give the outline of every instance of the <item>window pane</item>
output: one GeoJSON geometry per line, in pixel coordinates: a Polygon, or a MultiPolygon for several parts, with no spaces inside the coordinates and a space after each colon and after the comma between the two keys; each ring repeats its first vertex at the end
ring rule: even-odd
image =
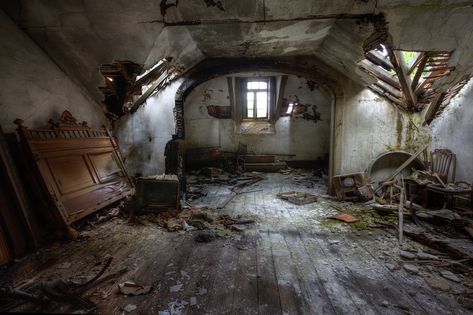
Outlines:
{"type": "Polygon", "coordinates": [[[247,109],[247,117],[250,118],[254,118],[254,113],[253,109],[247,109]]]}
{"type": "Polygon", "coordinates": [[[257,118],[265,118],[267,117],[267,113],[266,109],[262,110],[257,110],[257,118]]]}
{"type": "Polygon", "coordinates": [[[257,108],[267,107],[267,92],[258,92],[256,93],[257,101],[257,108]]]}
{"type": "Polygon", "coordinates": [[[253,101],[254,99],[254,92],[247,92],[247,101],[253,101]]]}
{"type": "Polygon", "coordinates": [[[259,100],[263,101],[267,100],[267,97],[268,93],[266,92],[257,92],[256,95],[258,101],[261,101],[259,100]]]}
{"type": "Polygon", "coordinates": [[[266,81],[250,81],[248,82],[247,83],[247,89],[249,90],[260,89],[267,90],[268,88],[268,82],[266,81]]]}

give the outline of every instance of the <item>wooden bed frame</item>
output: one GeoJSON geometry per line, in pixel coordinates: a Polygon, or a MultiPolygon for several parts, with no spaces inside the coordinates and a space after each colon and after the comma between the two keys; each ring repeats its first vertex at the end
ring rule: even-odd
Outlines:
{"type": "Polygon", "coordinates": [[[68,226],[72,223],[100,209],[134,193],[134,184],[127,174],[115,140],[107,128],[95,130],[88,127],[86,122],[79,123],[68,111],[64,111],[59,122],[49,121],[51,128],[47,129],[32,129],[22,126],[23,121],[19,119],[15,120],[20,138],[33,161],[34,167],[44,190],[48,193],[55,208],[47,211],[54,211],[53,216],[60,219],[68,226]]]}

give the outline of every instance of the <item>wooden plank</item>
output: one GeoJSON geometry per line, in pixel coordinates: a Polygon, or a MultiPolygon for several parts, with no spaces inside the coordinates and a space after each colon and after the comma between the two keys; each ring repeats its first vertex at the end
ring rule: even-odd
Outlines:
{"type": "Polygon", "coordinates": [[[255,235],[248,235],[245,233],[240,244],[244,245],[248,249],[239,251],[235,285],[234,297],[232,313],[236,315],[245,314],[249,315],[254,314],[258,314],[258,293],[257,262],[257,252],[255,235]]]}
{"type": "Polygon", "coordinates": [[[143,104],[152,93],[165,82],[165,81],[169,74],[167,71],[165,71],[138,99],[130,106],[130,112],[133,113],[139,108],[141,104],[143,104]]]}
{"type": "MultiPolygon", "coordinates": [[[[383,301],[389,302],[385,310],[388,313],[398,311],[398,305],[407,305],[413,314],[427,314],[429,309],[429,300],[420,295],[416,298],[409,294],[413,288],[412,278],[410,278],[400,281],[398,274],[394,275],[386,266],[375,257],[381,256],[379,252],[371,253],[368,247],[364,246],[364,241],[352,236],[348,235],[348,237],[343,237],[337,245],[337,255],[343,262],[350,272],[351,276],[357,285],[365,291],[370,297],[379,311],[383,301]],[[349,244],[357,244],[356,249],[349,244]]],[[[443,313],[442,308],[432,305],[436,312],[443,313]]],[[[395,238],[387,240],[392,242],[393,247],[397,246],[395,238]]],[[[368,242],[373,242],[373,239],[368,242]]]]}
{"type": "Polygon", "coordinates": [[[414,93],[414,91],[412,87],[412,83],[410,77],[406,68],[405,61],[403,56],[402,51],[392,50],[388,50],[392,53],[391,61],[397,74],[398,78],[408,106],[414,106],[417,101],[417,97],[414,93]]]}
{"type": "Polygon", "coordinates": [[[430,124],[435,117],[445,97],[446,93],[438,93],[436,97],[432,100],[431,104],[430,104],[424,119],[424,125],[426,125],[430,124]]]}
{"type": "Polygon", "coordinates": [[[244,161],[246,163],[274,163],[275,161],[275,156],[273,155],[242,155],[240,156],[244,161]]]}
{"type": "Polygon", "coordinates": [[[335,310],[327,293],[320,279],[320,276],[317,269],[313,264],[311,258],[305,249],[298,231],[294,233],[285,233],[284,238],[288,247],[296,269],[296,273],[301,289],[301,295],[309,309],[308,310],[308,314],[336,314],[335,310]]]}
{"type": "Polygon", "coordinates": [[[248,171],[272,172],[276,172],[282,169],[288,168],[285,162],[275,162],[273,163],[245,163],[245,170],[248,171]]]}
{"type": "Polygon", "coordinates": [[[260,234],[267,234],[260,239],[257,245],[257,259],[258,281],[258,314],[282,314],[281,304],[279,291],[271,248],[270,242],[268,242],[269,236],[267,231],[260,231],[260,234]]]}
{"type": "Polygon", "coordinates": [[[190,314],[200,314],[204,313],[209,314],[229,314],[232,312],[234,297],[236,273],[238,257],[238,250],[236,247],[224,244],[227,240],[222,239],[212,242],[212,246],[218,246],[218,252],[213,256],[211,268],[207,268],[206,273],[209,279],[208,294],[204,296],[205,300],[202,301],[203,308],[196,313],[192,311],[190,314]]]}
{"type": "Polygon", "coordinates": [[[359,65],[366,71],[371,74],[378,79],[383,81],[397,89],[401,89],[401,86],[399,82],[394,79],[378,69],[370,62],[366,60],[362,60],[359,65]]]}
{"type": "MultiPolygon", "coordinates": [[[[420,52],[417,57],[415,61],[412,64],[408,70],[408,74],[410,75],[414,70],[425,58],[424,59],[425,54],[424,52],[420,52]]],[[[415,90],[415,87],[413,83],[413,87],[415,90]]]]}
{"type": "Polygon", "coordinates": [[[291,258],[287,245],[282,235],[276,231],[268,231],[268,234],[263,234],[261,238],[269,237],[268,241],[271,245],[271,251],[273,258],[277,280],[280,299],[281,303],[281,307],[283,314],[307,314],[309,311],[309,307],[305,300],[300,301],[298,297],[301,296],[301,289],[295,272],[294,263],[291,258]]]}
{"type": "MultiPolygon", "coordinates": [[[[453,310],[460,310],[461,306],[454,300],[448,297],[446,293],[432,290],[426,284],[423,277],[417,277],[410,274],[403,270],[390,271],[379,258],[379,252],[375,251],[373,246],[372,241],[365,242],[357,238],[351,238],[350,240],[357,245],[357,263],[367,267],[362,270],[367,270],[377,283],[389,283],[390,285],[383,286],[383,291],[384,297],[379,297],[385,299],[392,304],[396,305],[400,302],[409,306],[410,311],[415,314],[446,314],[453,310]]],[[[391,238],[391,247],[397,247],[395,238],[391,238]]],[[[354,259],[350,263],[355,264],[354,259]]],[[[341,244],[343,248],[346,245],[341,244]]],[[[342,249],[340,252],[345,253],[342,249]]]]}
{"type": "Polygon", "coordinates": [[[303,232],[300,233],[301,241],[305,248],[309,257],[311,258],[313,267],[317,270],[317,273],[327,295],[333,308],[337,314],[362,314],[359,305],[364,301],[355,301],[353,298],[347,285],[353,285],[341,279],[333,265],[332,258],[327,256],[327,249],[322,248],[318,243],[316,239],[320,236],[320,233],[313,235],[303,232]]]}

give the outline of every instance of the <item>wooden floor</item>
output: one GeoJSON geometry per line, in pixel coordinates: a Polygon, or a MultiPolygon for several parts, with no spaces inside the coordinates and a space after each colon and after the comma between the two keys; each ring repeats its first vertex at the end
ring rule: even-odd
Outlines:
{"type": "MultiPolygon", "coordinates": [[[[455,301],[452,294],[434,290],[424,281],[424,276],[438,275],[436,270],[422,264],[419,275],[407,273],[400,262],[398,242],[392,232],[379,229],[356,230],[344,223],[324,220],[326,216],[339,213],[332,205],[337,202],[322,197],[317,203],[298,206],[276,198],[277,192],[292,191],[306,191],[323,196],[322,185],[308,188],[292,183],[292,177],[279,174],[269,174],[266,180],[247,188],[249,192],[237,196],[220,212],[254,218],[258,223],[242,233],[208,243],[196,243],[193,239],[195,232],[168,232],[148,220],[136,225],[130,225],[123,219],[118,218],[83,232],[78,240],[41,253],[22,270],[21,277],[37,281],[71,274],[89,276],[99,267],[93,265],[106,254],[115,256],[111,272],[127,266],[128,270],[123,276],[90,291],[87,296],[98,304],[98,312],[105,314],[121,314],[128,304],[137,307],[129,314],[158,314],[167,310],[171,314],[424,314],[471,314],[455,301]],[[137,296],[126,296],[118,292],[117,283],[132,280],[139,284],[154,286],[149,294],[137,296]],[[60,268],[65,261],[72,265],[67,268],[60,268]],[[180,289],[173,293],[171,289],[180,289]]],[[[230,192],[226,186],[208,186],[208,195],[192,204],[215,208],[224,203],[230,192]]],[[[463,285],[451,282],[451,293],[464,289],[463,285]]],[[[419,250],[420,245],[408,241],[406,247],[419,250]]],[[[59,312],[68,310],[55,309],[59,312]]]]}

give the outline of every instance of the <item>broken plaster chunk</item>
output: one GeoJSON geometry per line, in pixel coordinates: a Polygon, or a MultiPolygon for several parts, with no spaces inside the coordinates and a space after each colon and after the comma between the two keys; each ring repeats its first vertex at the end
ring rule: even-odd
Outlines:
{"type": "Polygon", "coordinates": [[[171,315],[169,311],[167,310],[163,311],[159,311],[158,314],[159,315],[171,315]]]}
{"type": "Polygon", "coordinates": [[[451,272],[447,270],[444,270],[440,271],[441,276],[445,278],[454,282],[460,282],[460,280],[456,275],[451,272]]]}
{"type": "Polygon", "coordinates": [[[197,298],[195,297],[191,297],[190,300],[190,305],[193,306],[197,305],[197,298]]]}
{"type": "Polygon", "coordinates": [[[208,292],[206,288],[204,288],[200,287],[198,290],[198,291],[197,295],[201,295],[200,296],[207,294],[207,292],[208,292]]]}
{"type": "Polygon", "coordinates": [[[400,255],[402,258],[409,259],[411,260],[416,258],[416,255],[412,253],[407,251],[401,250],[400,253],[400,255]]]}
{"type": "Polygon", "coordinates": [[[381,304],[383,307],[388,307],[389,306],[389,302],[385,300],[383,300],[381,304]]]}
{"type": "Polygon", "coordinates": [[[180,274],[181,272],[181,277],[186,279],[189,280],[190,280],[190,278],[189,274],[185,271],[182,271],[181,269],[180,274]]]}
{"type": "Polygon", "coordinates": [[[419,272],[419,268],[415,265],[410,264],[406,264],[402,267],[404,267],[404,269],[410,273],[414,274],[418,274],[419,272]]]}
{"type": "Polygon", "coordinates": [[[133,304],[129,304],[124,307],[124,311],[129,312],[127,313],[134,311],[137,307],[137,306],[133,304]]]}
{"type": "Polygon", "coordinates": [[[182,290],[182,284],[176,284],[178,285],[171,286],[170,289],[170,293],[178,292],[182,290]]]}
{"type": "Polygon", "coordinates": [[[127,281],[122,283],[118,284],[119,289],[122,294],[129,295],[139,295],[146,294],[150,292],[152,287],[148,285],[146,286],[139,285],[132,281],[127,281]]]}

